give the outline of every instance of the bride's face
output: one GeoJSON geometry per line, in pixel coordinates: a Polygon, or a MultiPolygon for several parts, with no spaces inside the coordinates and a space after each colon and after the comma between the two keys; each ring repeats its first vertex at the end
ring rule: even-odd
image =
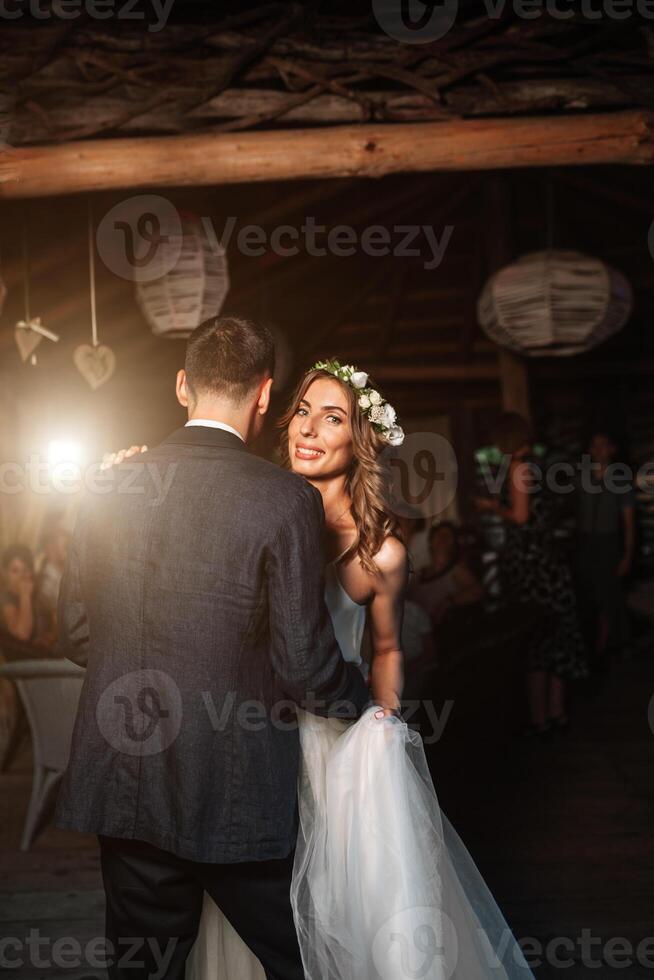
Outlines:
{"type": "Polygon", "coordinates": [[[340,475],[349,469],[353,456],[353,448],[350,423],[350,407],[347,395],[340,383],[326,378],[319,378],[309,386],[288,428],[288,445],[290,462],[293,470],[309,479],[327,479],[340,475]]]}

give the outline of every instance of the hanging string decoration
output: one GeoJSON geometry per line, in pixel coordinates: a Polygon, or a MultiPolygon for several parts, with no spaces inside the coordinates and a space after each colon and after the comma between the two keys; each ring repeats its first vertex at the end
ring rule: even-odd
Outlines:
{"type": "MultiPolygon", "coordinates": [[[[24,222],[22,235],[23,257],[24,301],[25,311],[24,318],[15,324],[15,340],[21,359],[24,363],[29,360],[33,367],[37,362],[36,349],[44,338],[54,342],[59,342],[59,336],[43,326],[40,317],[31,317],[30,285],[31,267],[28,238],[26,225],[24,222]]],[[[2,283],[0,293],[0,310],[6,295],[6,289],[2,283]]]]}
{"type": "Polygon", "coordinates": [[[92,208],[89,202],[88,229],[89,268],[92,343],[79,345],[73,353],[73,358],[76,368],[94,391],[108,381],[114,373],[116,365],[116,357],[110,347],[100,344],[98,334],[95,266],[95,247],[92,208]]]}
{"type": "Polygon", "coordinates": [[[480,324],[487,335],[499,345],[526,356],[570,356],[590,350],[621,330],[630,316],[633,306],[633,292],[628,280],[619,272],[598,259],[573,251],[548,249],[527,254],[494,274],[487,282],[478,301],[477,311],[480,324]]]}
{"type": "Polygon", "coordinates": [[[184,213],[180,214],[182,229],[181,240],[175,235],[161,242],[154,260],[162,266],[162,276],[146,281],[137,281],[135,286],[137,301],[153,333],[157,336],[172,338],[187,338],[197,326],[220,312],[229,288],[229,276],[227,258],[209,219],[184,213]]]}

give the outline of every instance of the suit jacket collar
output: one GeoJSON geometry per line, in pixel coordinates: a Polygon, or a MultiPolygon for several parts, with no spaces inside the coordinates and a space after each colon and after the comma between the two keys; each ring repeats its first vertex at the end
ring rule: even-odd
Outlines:
{"type": "Polygon", "coordinates": [[[163,440],[162,445],[176,445],[205,446],[221,448],[229,448],[244,451],[249,451],[244,442],[236,435],[223,429],[204,426],[185,426],[176,430],[163,440]]]}

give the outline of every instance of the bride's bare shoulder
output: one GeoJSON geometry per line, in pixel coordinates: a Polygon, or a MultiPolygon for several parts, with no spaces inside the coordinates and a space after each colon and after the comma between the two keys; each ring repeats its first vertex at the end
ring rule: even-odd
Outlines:
{"type": "Polygon", "coordinates": [[[375,556],[374,561],[382,575],[387,576],[404,575],[408,569],[408,553],[405,545],[396,536],[390,535],[385,538],[381,547],[375,556]]]}

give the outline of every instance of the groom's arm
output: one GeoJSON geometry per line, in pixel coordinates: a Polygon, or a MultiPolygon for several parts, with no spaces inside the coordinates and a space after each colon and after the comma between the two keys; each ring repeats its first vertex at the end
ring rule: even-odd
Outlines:
{"type": "Polygon", "coordinates": [[[294,500],[289,502],[287,517],[268,556],[269,611],[272,645],[273,666],[287,695],[308,711],[321,715],[330,714],[355,718],[369,700],[369,691],[357,666],[344,660],[336,640],[324,597],[324,559],[322,547],[324,516],[321,499],[317,491],[308,485],[300,488],[294,500]]]}

